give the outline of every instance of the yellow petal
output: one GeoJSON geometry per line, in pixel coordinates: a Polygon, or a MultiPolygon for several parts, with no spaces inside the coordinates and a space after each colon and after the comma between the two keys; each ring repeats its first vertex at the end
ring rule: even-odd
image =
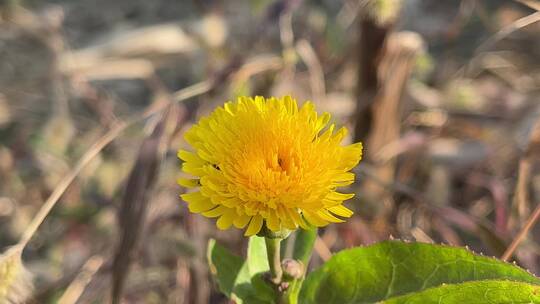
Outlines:
{"type": "Polygon", "coordinates": [[[329,213],[328,211],[324,210],[319,210],[316,214],[322,219],[329,222],[336,223],[340,223],[345,221],[343,220],[338,218],[329,213]]]}
{"type": "Polygon", "coordinates": [[[222,215],[217,221],[216,224],[219,229],[224,230],[225,230],[231,227],[232,224],[235,217],[236,213],[234,209],[230,209],[222,215]]]}
{"type": "Polygon", "coordinates": [[[355,177],[354,173],[348,172],[340,172],[342,173],[338,173],[333,177],[333,181],[341,181],[339,182],[348,181],[354,181],[355,177]]]}
{"type": "Polygon", "coordinates": [[[329,207],[328,210],[336,215],[348,218],[352,216],[354,212],[342,205],[336,205],[338,206],[329,207]]]}
{"type": "Polygon", "coordinates": [[[179,178],[177,181],[177,183],[181,186],[188,188],[194,188],[201,185],[199,179],[195,179],[179,178]]]}
{"type": "Polygon", "coordinates": [[[298,225],[294,223],[293,219],[289,216],[285,210],[285,208],[281,206],[279,206],[278,209],[276,209],[277,214],[280,220],[282,225],[286,228],[290,230],[292,230],[296,229],[298,225]]]}
{"type": "Polygon", "coordinates": [[[181,198],[185,201],[189,203],[203,201],[207,200],[208,198],[204,196],[201,192],[191,192],[193,193],[188,193],[180,195],[181,198]]]}
{"type": "Polygon", "coordinates": [[[189,162],[184,162],[182,165],[182,170],[187,173],[197,176],[203,176],[205,173],[204,166],[202,165],[189,162]]]}
{"type": "Polygon", "coordinates": [[[303,214],[305,218],[308,222],[314,226],[318,227],[322,227],[327,225],[329,223],[316,214],[309,212],[304,212],[303,214]]]}
{"type": "Polygon", "coordinates": [[[326,197],[325,199],[329,200],[338,201],[344,201],[354,197],[354,193],[348,194],[336,192],[330,192],[326,197]]]}
{"type": "Polygon", "coordinates": [[[329,113],[325,112],[324,114],[317,119],[316,127],[316,131],[319,132],[327,125],[330,120],[331,116],[329,113]]]}
{"type": "Polygon", "coordinates": [[[347,134],[347,129],[343,127],[342,127],[334,134],[332,140],[333,140],[337,143],[341,142],[343,139],[347,134]]]}
{"type": "Polygon", "coordinates": [[[223,199],[220,203],[230,208],[233,208],[237,206],[241,203],[239,199],[235,198],[230,198],[228,199],[223,199]]]}
{"type": "Polygon", "coordinates": [[[263,223],[263,218],[259,215],[255,215],[257,216],[253,216],[245,233],[245,236],[251,236],[256,234],[261,230],[263,223]]]}
{"type": "Polygon", "coordinates": [[[193,213],[199,213],[210,210],[211,209],[215,207],[216,205],[212,203],[210,199],[206,199],[206,200],[199,201],[195,201],[188,203],[188,209],[193,213]]]}
{"type": "Polygon", "coordinates": [[[271,211],[268,217],[266,220],[267,227],[272,231],[279,231],[280,229],[280,221],[275,212],[271,211]]]}
{"type": "Polygon", "coordinates": [[[195,213],[199,213],[214,208],[215,206],[208,197],[204,196],[201,192],[192,192],[194,193],[190,193],[181,195],[181,198],[188,203],[188,207],[191,212],[195,213]]]}
{"type": "Polygon", "coordinates": [[[287,214],[291,217],[295,224],[306,230],[309,229],[309,226],[298,212],[298,211],[291,209],[286,209],[287,214]]]}
{"type": "Polygon", "coordinates": [[[241,229],[245,227],[248,224],[252,217],[244,214],[245,215],[239,215],[235,217],[233,223],[235,227],[241,229]]]}
{"type": "Polygon", "coordinates": [[[199,163],[203,164],[205,162],[195,153],[184,150],[179,150],[177,154],[178,157],[182,160],[186,162],[190,162],[199,163]]]}
{"type": "Polygon", "coordinates": [[[205,216],[211,218],[220,216],[230,209],[229,208],[222,206],[217,206],[217,207],[208,211],[201,213],[205,216]]]}

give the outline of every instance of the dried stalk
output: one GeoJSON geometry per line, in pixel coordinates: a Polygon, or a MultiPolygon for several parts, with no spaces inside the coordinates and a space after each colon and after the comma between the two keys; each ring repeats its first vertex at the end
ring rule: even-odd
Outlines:
{"type": "Polygon", "coordinates": [[[540,202],[531,216],[509,246],[501,257],[502,261],[508,261],[516,250],[521,242],[525,239],[529,232],[537,221],[540,219],[540,202]]]}
{"type": "MultiPolygon", "coordinates": [[[[112,141],[127,128],[156,114],[164,110],[169,105],[168,103],[151,107],[142,113],[134,116],[130,119],[118,123],[108,131],[95,143],[91,146],[79,160],[74,167],[59,183],[33,219],[28,227],[25,231],[18,245],[25,247],[57,202],[69,186],[87,164],[99,154],[102,149],[112,141]]],[[[175,102],[179,102],[207,92],[213,87],[211,81],[203,81],[181,90],[174,94],[174,98],[175,102]]]]}
{"type": "Polygon", "coordinates": [[[113,285],[112,290],[112,303],[120,303],[125,280],[128,274],[130,265],[136,252],[139,239],[144,230],[146,215],[153,187],[155,184],[159,171],[160,164],[163,158],[165,149],[160,149],[168,139],[170,135],[165,131],[169,121],[174,121],[178,124],[173,108],[169,108],[164,114],[162,119],[154,128],[152,134],[145,138],[140,147],[136,161],[131,171],[126,185],[121,207],[118,211],[119,225],[121,237],[114,258],[112,268],[113,285]]]}
{"type": "Polygon", "coordinates": [[[316,100],[324,100],[326,95],[324,72],[321,64],[312,46],[307,40],[303,39],[296,43],[296,50],[297,52],[308,67],[310,78],[310,82],[312,93],[312,98],[316,100]]]}
{"type": "Polygon", "coordinates": [[[93,277],[104,263],[104,258],[101,256],[93,256],[84,264],[81,271],[71,283],[67,288],[62,297],[58,300],[58,304],[72,304],[76,303],[86,287],[93,277]]]}

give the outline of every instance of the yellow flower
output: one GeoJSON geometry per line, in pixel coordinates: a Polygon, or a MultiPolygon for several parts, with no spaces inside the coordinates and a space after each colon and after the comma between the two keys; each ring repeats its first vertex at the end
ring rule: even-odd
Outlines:
{"type": "Polygon", "coordinates": [[[290,96],[281,98],[241,97],[235,102],[227,102],[208,116],[203,118],[185,134],[186,141],[195,148],[195,152],[180,150],[177,155],[183,160],[183,171],[197,177],[193,179],[180,179],[178,184],[190,188],[196,188],[195,192],[181,195],[191,212],[200,213],[207,217],[218,217],[217,228],[228,229],[232,225],[241,229],[247,227],[245,234],[249,236],[259,233],[265,221],[268,230],[274,231],[309,227],[308,223],[317,226],[324,226],[331,222],[343,222],[338,216],[348,218],[354,213],[342,205],[343,201],[352,198],[353,194],[338,193],[336,189],[354,182],[354,174],[348,171],[357,165],[362,155],[362,143],[345,146],[339,145],[347,133],[344,127],[335,132],[333,124],[327,126],[331,116],[327,113],[318,116],[311,102],[307,102],[300,108],[290,96]]]}

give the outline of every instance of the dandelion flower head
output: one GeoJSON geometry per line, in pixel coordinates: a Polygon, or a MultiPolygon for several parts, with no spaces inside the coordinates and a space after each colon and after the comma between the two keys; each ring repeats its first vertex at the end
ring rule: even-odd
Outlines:
{"type": "Polygon", "coordinates": [[[217,228],[227,229],[233,226],[240,229],[246,228],[245,235],[257,235],[264,223],[268,229],[275,232],[285,229],[293,230],[299,227],[306,229],[309,225],[324,226],[332,222],[340,222],[354,213],[343,205],[344,200],[352,198],[353,194],[339,193],[337,188],[349,185],[354,182],[354,175],[350,170],[358,164],[362,155],[362,143],[343,146],[341,142],[346,135],[346,128],[335,130],[334,124],[329,124],[330,114],[318,115],[312,103],[307,101],[300,108],[294,98],[286,96],[282,98],[241,97],[216,109],[208,116],[203,118],[185,133],[185,139],[194,149],[193,153],[182,149],[177,154],[183,161],[183,171],[195,177],[190,179],[180,179],[178,184],[194,190],[181,196],[192,213],[200,213],[207,217],[217,217],[217,228]]]}

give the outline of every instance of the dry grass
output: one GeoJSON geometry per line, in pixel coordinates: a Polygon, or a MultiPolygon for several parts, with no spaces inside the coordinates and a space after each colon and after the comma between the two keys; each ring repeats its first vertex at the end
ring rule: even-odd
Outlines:
{"type": "Polygon", "coordinates": [[[355,128],[357,138],[366,141],[366,159],[356,170],[359,182],[351,187],[358,196],[348,204],[356,213],[348,223],[323,229],[315,245],[314,267],[338,250],[394,237],[469,246],[477,251],[514,260],[536,273],[540,273],[538,228],[540,180],[535,136],[530,132],[538,118],[538,50],[532,46],[538,36],[538,1],[524,0],[511,4],[507,1],[462,1],[460,8],[435,0],[423,0],[413,8],[406,1],[388,0],[317,2],[287,0],[247,2],[237,1],[104,1],[98,8],[92,0],[59,0],[52,6],[10,9],[9,18],[0,20],[0,53],[8,64],[0,64],[0,245],[5,247],[19,243],[0,256],[0,302],[20,303],[32,290],[21,257],[39,280],[33,293],[34,303],[53,303],[63,289],[62,303],[109,302],[112,284],[118,301],[154,303],[227,303],[215,293],[202,254],[209,236],[218,239],[241,254],[246,242],[238,233],[216,231],[210,221],[189,215],[177,195],[181,190],[175,183],[180,168],[174,152],[184,145],[182,131],[189,123],[237,94],[293,94],[299,99],[312,99],[320,109],[330,110],[338,125],[355,128]],[[150,134],[166,120],[173,127],[161,136],[150,134]],[[401,30],[417,31],[410,46],[401,30]],[[182,114],[173,119],[169,113],[175,106],[182,114]],[[429,48],[423,53],[422,42],[429,48]]]}

